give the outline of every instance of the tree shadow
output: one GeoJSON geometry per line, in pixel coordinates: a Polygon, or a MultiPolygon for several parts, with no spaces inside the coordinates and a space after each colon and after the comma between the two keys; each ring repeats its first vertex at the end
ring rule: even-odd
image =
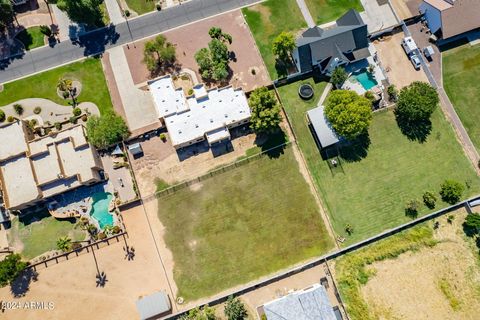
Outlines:
{"type": "Polygon", "coordinates": [[[167,62],[160,65],[154,70],[150,72],[150,76],[153,80],[154,79],[158,77],[163,76],[167,74],[176,74],[180,72],[182,68],[182,64],[177,61],[173,61],[175,62],[167,62]]]}
{"type": "Polygon", "coordinates": [[[25,47],[25,51],[26,49],[28,51],[30,46],[33,45],[33,39],[32,35],[28,33],[27,29],[25,29],[21,31],[14,37],[21,42],[22,42],[25,47]]]}
{"type": "MultiPolygon", "coordinates": [[[[473,227],[468,225],[464,222],[462,225],[463,230],[466,236],[470,237],[474,237],[478,232],[477,228],[473,227]]],[[[478,245],[478,242],[477,243],[478,245]]]]}
{"type": "Polygon", "coordinates": [[[287,64],[283,61],[279,59],[276,59],[275,62],[275,67],[278,77],[279,78],[283,78],[288,76],[288,64],[287,64]]]}
{"type": "Polygon", "coordinates": [[[261,152],[265,152],[269,158],[278,158],[283,155],[286,147],[287,137],[284,131],[279,127],[273,128],[271,132],[259,133],[256,137],[254,142],[261,150],[261,152]]]}
{"type": "Polygon", "coordinates": [[[38,280],[38,272],[37,272],[30,268],[28,268],[20,273],[20,274],[10,285],[10,290],[12,294],[15,298],[24,297],[29,290],[30,284],[32,281],[35,282],[38,280]]]}
{"type": "Polygon", "coordinates": [[[427,138],[430,134],[432,130],[432,124],[429,119],[417,121],[412,121],[406,118],[395,112],[396,121],[398,126],[403,134],[410,140],[415,141],[422,143],[426,142],[427,138]]]}
{"type": "MultiPolygon", "coordinates": [[[[115,25],[111,24],[109,26],[81,35],[72,30],[71,34],[71,38],[72,44],[77,45],[84,48],[84,56],[87,56],[101,54],[105,51],[107,46],[116,43],[120,36],[116,29],[115,25]]],[[[75,28],[75,25],[70,27],[75,28]]]]}
{"type": "Polygon", "coordinates": [[[365,158],[368,154],[368,150],[371,143],[368,131],[353,140],[345,140],[340,142],[339,149],[339,154],[341,158],[348,162],[356,162],[360,161],[365,158]]]}

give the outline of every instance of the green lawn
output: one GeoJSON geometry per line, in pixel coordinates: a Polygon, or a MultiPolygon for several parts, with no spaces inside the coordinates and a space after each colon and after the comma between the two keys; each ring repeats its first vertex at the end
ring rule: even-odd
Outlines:
{"type": "Polygon", "coordinates": [[[155,8],[156,1],[150,0],[126,0],[127,5],[130,9],[134,11],[139,15],[140,15],[153,11],[155,8]]]}
{"type": "Polygon", "coordinates": [[[99,108],[102,114],[106,112],[113,111],[113,107],[100,60],[95,58],[88,58],[88,59],[54,69],[9,83],[4,85],[4,89],[0,94],[0,106],[9,104],[21,99],[30,98],[43,98],[51,100],[62,105],[68,105],[67,101],[57,95],[56,88],[59,79],[64,78],[74,79],[80,81],[82,85],[82,89],[77,102],[82,102],[87,101],[95,103],[99,108]]]}
{"type": "Polygon", "coordinates": [[[461,120],[478,151],[480,151],[480,117],[480,109],[478,103],[478,99],[480,96],[480,83],[479,79],[480,71],[480,45],[473,46],[466,45],[442,53],[443,59],[443,80],[445,89],[461,120]]]}
{"type": "MultiPolygon", "coordinates": [[[[300,82],[278,88],[285,108],[293,124],[299,145],[307,161],[309,169],[320,192],[331,218],[334,229],[338,234],[345,235],[345,224],[351,224],[354,229],[352,236],[348,236],[345,244],[350,244],[410,220],[405,215],[405,203],[413,198],[421,201],[424,191],[438,192],[440,184],[448,177],[470,185],[464,197],[480,193],[480,182],[474,171],[455,138],[453,131],[439,109],[432,116],[433,129],[424,144],[408,140],[401,132],[397,125],[392,110],[375,113],[369,133],[371,142],[364,155],[362,149],[341,148],[341,162],[344,173],[337,169],[333,175],[327,162],[323,161],[307,125],[305,117],[306,111],[314,107],[326,84],[309,81],[315,88],[315,101],[304,102],[298,97],[297,90],[300,82]]],[[[425,214],[430,211],[423,207],[419,214],[425,214]]],[[[447,206],[439,200],[436,208],[447,206]]]]}
{"type": "Polygon", "coordinates": [[[40,28],[39,26],[35,26],[24,30],[17,34],[16,39],[22,42],[25,46],[26,50],[30,50],[39,47],[46,45],[44,40],[45,36],[40,32],[40,28]]]}
{"type": "Polygon", "coordinates": [[[211,295],[226,289],[261,277],[309,258],[323,254],[333,246],[320,216],[318,207],[308,186],[300,172],[290,145],[281,153],[270,157],[266,156],[227,172],[206,180],[198,185],[183,189],[174,194],[159,199],[159,217],[166,229],[165,240],[173,255],[175,264],[174,277],[179,290],[179,295],[188,300],[192,300],[211,295]]]}
{"type": "Polygon", "coordinates": [[[359,0],[305,0],[308,8],[313,18],[318,25],[328,22],[332,21],[336,19],[342,15],[350,9],[355,9],[359,12],[364,11],[363,7],[359,0]]]}
{"type": "Polygon", "coordinates": [[[37,214],[21,220],[15,218],[12,223],[12,227],[8,233],[9,241],[14,243],[19,242],[23,245],[23,249],[20,254],[29,260],[44,253],[51,250],[56,250],[56,241],[61,237],[68,236],[74,241],[84,240],[86,235],[85,232],[79,229],[74,229],[75,223],[65,220],[58,220],[53,217],[48,212],[37,214]]]}
{"type": "Polygon", "coordinates": [[[280,77],[275,67],[275,57],[272,52],[272,44],[275,37],[283,31],[288,31],[296,33],[302,28],[307,26],[305,22],[298,6],[295,0],[268,0],[260,4],[250,7],[242,9],[243,13],[266,65],[271,78],[275,79],[280,77]]]}

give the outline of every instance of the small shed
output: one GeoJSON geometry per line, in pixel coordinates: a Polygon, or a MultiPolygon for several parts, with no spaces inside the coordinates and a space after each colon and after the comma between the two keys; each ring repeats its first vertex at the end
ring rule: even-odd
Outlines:
{"type": "Polygon", "coordinates": [[[143,154],[143,150],[140,143],[135,143],[133,144],[128,146],[128,149],[134,157],[141,156],[143,154]]]}
{"type": "Polygon", "coordinates": [[[153,318],[165,314],[171,310],[171,304],[168,296],[164,291],[160,291],[153,294],[140,298],[136,303],[137,309],[139,313],[142,320],[152,319],[153,318]]]}
{"type": "Polygon", "coordinates": [[[339,139],[336,133],[327,119],[324,112],[324,106],[320,106],[307,112],[307,116],[314,132],[316,140],[320,143],[321,148],[325,148],[329,146],[333,145],[339,142],[339,139]]]}

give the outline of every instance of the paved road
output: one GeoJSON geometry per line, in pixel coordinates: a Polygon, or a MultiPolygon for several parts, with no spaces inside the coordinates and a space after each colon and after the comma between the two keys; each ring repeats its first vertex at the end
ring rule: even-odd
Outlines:
{"type": "Polygon", "coordinates": [[[86,56],[101,53],[110,48],[149,36],[186,24],[258,2],[260,0],[192,0],[180,5],[157,12],[149,14],[130,20],[128,24],[126,22],[96,31],[80,37],[75,43],[69,40],[56,44],[53,48],[47,46],[27,53],[22,56],[0,62],[0,84],[9,81],[37,72],[76,60],[86,56]]]}

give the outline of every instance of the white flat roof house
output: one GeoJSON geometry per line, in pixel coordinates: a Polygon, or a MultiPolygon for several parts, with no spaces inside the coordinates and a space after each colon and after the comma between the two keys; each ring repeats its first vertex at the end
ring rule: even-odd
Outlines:
{"type": "Polygon", "coordinates": [[[95,149],[87,142],[83,125],[77,125],[65,130],[36,139],[29,131],[23,121],[16,122],[0,127],[0,139],[9,143],[3,143],[0,152],[0,183],[6,208],[12,210],[21,210],[38,204],[49,197],[83,185],[91,184],[101,180],[99,173],[102,168],[100,159],[95,149]]]}
{"type": "Polygon", "coordinates": [[[193,96],[186,97],[182,88],[175,88],[171,75],[149,82],[150,88],[159,117],[166,126],[174,148],[182,148],[207,139],[210,145],[230,138],[229,129],[248,122],[251,115],[247,99],[242,89],[234,89],[230,86],[218,89],[206,90],[203,84],[197,85],[193,88],[193,96]]]}

